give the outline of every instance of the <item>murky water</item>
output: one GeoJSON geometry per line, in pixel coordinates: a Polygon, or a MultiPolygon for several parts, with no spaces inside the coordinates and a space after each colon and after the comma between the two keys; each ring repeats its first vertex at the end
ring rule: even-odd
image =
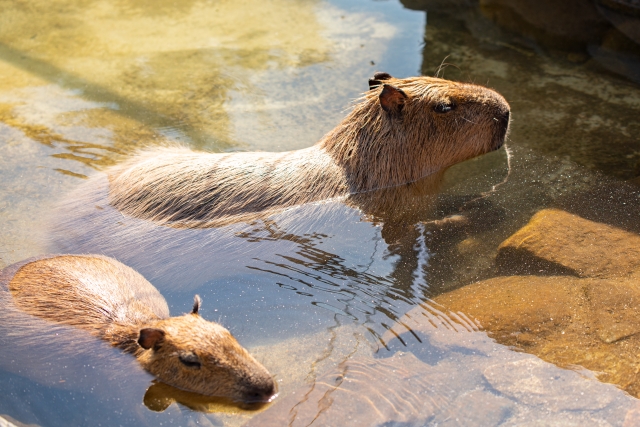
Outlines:
{"type": "Polygon", "coordinates": [[[271,406],[255,410],[190,394],[156,383],[126,356],[74,332],[56,328],[43,336],[20,336],[0,322],[0,415],[19,425],[342,425],[422,425],[606,425],[633,425],[640,417],[636,398],[568,361],[557,366],[496,342],[463,310],[450,311],[439,297],[476,281],[503,275],[495,262],[497,247],[541,209],[552,207],[639,234],[640,122],[640,43],[637,1],[574,2],[566,6],[528,1],[263,1],[240,1],[128,2],[0,1],[0,251],[0,267],[49,251],[102,253],[113,256],[144,274],[165,295],[173,315],[188,311],[195,292],[203,296],[202,316],[223,323],[277,378],[281,395],[271,406]],[[402,200],[402,216],[383,216],[369,204],[334,202],[302,207],[254,223],[195,230],[161,227],[123,216],[106,204],[78,205],[70,217],[52,220],[53,208],[90,177],[142,147],[175,143],[213,151],[258,150],[280,151],[310,146],[340,121],[350,102],[367,89],[367,79],[379,69],[400,77],[422,74],[480,83],[495,88],[511,102],[513,119],[508,148],[453,166],[440,177],[427,177],[405,193],[396,188],[371,195],[374,200],[402,200]],[[92,219],[78,226],[78,212],[92,219]],[[465,221],[442,220],[460,214],[465,221]]]}

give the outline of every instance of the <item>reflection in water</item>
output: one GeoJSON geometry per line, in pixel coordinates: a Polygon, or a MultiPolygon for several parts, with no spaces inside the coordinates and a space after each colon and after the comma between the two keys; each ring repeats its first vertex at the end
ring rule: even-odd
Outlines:
{"type": "Polygon", "coordinates": [[[247,412],[249,413],[264,409],[265,403],[252,403],[254,404],[236,402],[226,398],[206,396],[183,390],[176,388],[158,381],[153,381],[152,385],[146,391],[143,401],[145,406],[151,410],[157,412],[164,412],[172,403],[177,403],[186,407],[194,411],[209,413],[217,413],[238,414],[242,412],[247,412]]]}
{"type": "MultiPolygon", "coordinates": [[[[393,282],[383,277],[369,273],[366,268],[363,272],[346,266],[344,258],[316,247],[324,236],[320,235],[301,237],[279,232],[285,240],[291,240],[298,243],[298,248],[292,255],[277,255],[276,260],[254,258],[254,260],[265,264],[264,266],[252,264],[248,268],[277,276],[280,280],[276,283],[282,288],[294,291],[298,294],[315,298],[312,304],[365,324],[370,316],[381,310],[395,321],[395,316],[389,307],[394,307],[393,300],[402,297],[393,290],[393,282]],[[324,293],[332,294],[329,302],[317,300],[324,293]]],[[[249,233],[238,235],[253,241],[274,240],[274,224],[267,224],[263,229],[254,229],[249,233]]]]}
{"type": "MultiPolygon", "coordinates": [[[[318,248],[327,235],[300,237],[280,232],[273,223],[263,228],[254,229],[249,233],[238,236],[254,241],[274,239],[277,234],[284,239],[296,241],[300,247],[291,255],[276,255],[276,261],[257,257],[252,259],[264,265],[248,265],[247,268],[274,275],[278,277],[277,285],[281,288],[293,291],[302,296],[313,297],[311,303],[364,325],[377,341],[384,347],[391,338],[381,336],[391,331],[396,337],[400,336],[392,327],[410,307],[421,304],[425,298],[424,293],[427,288],[425,280],[425,272],[416,267],[413,280],[408,283],[394,279],[394,273],[385,277],[369,272],[369,267],[361,264],[351,268],[346,259],[318,248]]],[[[433,326],[457,329],[453,324],[460,324],[463,330],[477,330],[474,324],[454,313],[444,313],[432,304],[424,304],[425,312],[433,326]]],[[[428,255],[423,238],[419,238],[416,253],[418,259],[417,266],[425,267],[424,257],[428,255]]],[[[382,257],[394,259],[393,266],[397,267],[406,263],[402,256],[409,257],[409,254],[395,254],[387,249],[382,257]]],[[[372,260],[377,256],[373,253],[372,260]]]]}
{"type": "Polygon", "coordinates": [[[155,127],[170,126],[177,129],[198,146],[203,146],[212,135],[228,147],[232,142],[228,134],[228,117],[222,106],[226,99],[228,90],[238,86],[227,70],[232,67],[249,70],[308,65],[326,60],[331,45],[321,34],[322,28],[313,13],[314,2],[273,3],[247,0],[242,2],[214,2],[196,1],[159,7],[153,2],[140,2],[132,6],[125,2],[90,5],[61,1],[53,9],[50,2],[33,2],[28,12],[17,5],[4,7],[0,37],[3,58],[53,81],[61,79],[70,87],[82,90],[90,99],[116,103],[126,116],[155,127]]]}

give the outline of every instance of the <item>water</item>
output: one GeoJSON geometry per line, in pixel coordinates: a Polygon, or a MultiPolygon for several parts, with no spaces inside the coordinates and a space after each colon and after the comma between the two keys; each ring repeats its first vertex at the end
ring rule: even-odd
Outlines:
{"type": "Polygon", "coordinates": [[[338,425],[351,418],[353,425],[512,425],[536,420],[553,425],[632,425],[639,416],[636,399],[578,366],[569,371],[491,340],[464,311],[450,312],[437,298],[476,281],[501,275],[494,262],[497,246],[543,208],[553,207],[639,234],[637,182],[640,175],[640,53],[633,10],[580,1],[565,9],[524,1],[286,1],[90,3],[65,1],[3,4],[0,20],[0,227],[0,267],[52,250],[107,253],[141,271],[166,297],[173,315],[189,311],[194,292],[203,296],[202,316],[223,323],[276,376],[281,394],[272,406],[255,411],[157,385],[126,356],[68,331],[55,331],[37,340],[3,336],[0,415],[17,423],[43,425],[284,425],[338,425]],[[51,244],[50,216],[54,205],[94,174],[120,161],[139,147],[175,142],[213,151],[284,150],[308,147],[339,122],[350,102],[364,90],[374,70],[402,77],[421,73],[489,85],[503,94],[513,107],[508,156],[504,149],[449,168],[436,192],[427,178],[408,199],[405,223],[375,216],[361,206],[334,201],[277,214],[265,221],[206,230],[162,228],[124,217],[106,206],[94,224],[75,229],[51,244]],[[66,337],[74,337],[74,354],[65,353],[66,337]]]}

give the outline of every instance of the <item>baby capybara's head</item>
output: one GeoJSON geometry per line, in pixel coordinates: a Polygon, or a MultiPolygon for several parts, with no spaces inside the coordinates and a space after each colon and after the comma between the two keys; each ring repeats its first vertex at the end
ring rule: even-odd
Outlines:
{"type": "Polygon", "coordinates": [[[352,189],[358,191],[371,190],[411,182],[457,163],[497,149],[503,145],[509,128],[510,108],[505,99],[495,91],[481,86],[428,77],[395,78],[386,73],[377,73],[369,81],[370,90],[366,92],[344,122],[324,139],[324,147],[335,159],[349,170],[352,189]]]}
{"type": "Polygon", "coordinates": [[[198,315],[199,299],[197,297],[192,313],[159,321],[151,327],[141,328],[138,343],[145,351],[137,357],[143,367],[162,381],[175,387],[211,396],[222,396],[245,402],[268,402],[276,395],[276,385],[269,372],[240,345],[227,329],[216,323],[207,321],[198,315]]]}

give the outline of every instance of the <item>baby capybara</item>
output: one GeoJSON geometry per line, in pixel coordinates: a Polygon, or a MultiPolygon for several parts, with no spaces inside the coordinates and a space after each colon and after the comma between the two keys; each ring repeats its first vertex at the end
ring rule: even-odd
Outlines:
{"type": "Polygon", "coordinates": [[[4,274],[11,266],[0,272],[1,286],[7,287],[12,297],[12,303],[21,311],[46,320],[83,329],[119,348],[134,355],[144,369],[166,383],[182,389],[212,396],[223,396],[246,402],[269,401],[276,393],[275,384],[269,372],[240,345],[227,329],[216,323],[205,320],[198,314],[201,299],[196,296],[192,312],[181,316],[170,317],[166,301],[153,285],[132,269],[113,259],[97,255],[57,255],[25,261],[12,275],[4,274]]]}

